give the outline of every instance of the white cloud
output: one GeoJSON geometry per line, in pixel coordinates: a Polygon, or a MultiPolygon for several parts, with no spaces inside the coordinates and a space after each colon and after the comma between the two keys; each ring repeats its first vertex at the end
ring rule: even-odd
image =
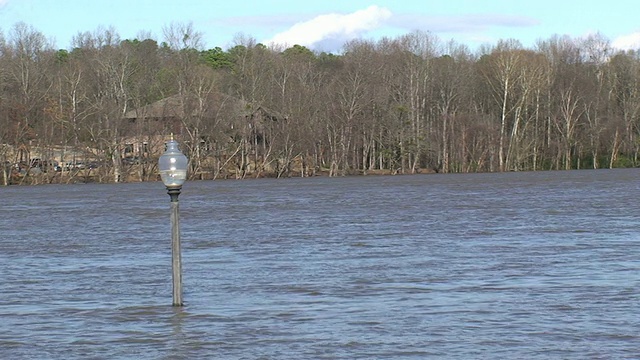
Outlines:
{"type": "Polygon", "coordinates": [[[9,0],[0,0],[0,8],[1,8],[9,3],[9,0]]]}
{"type": "Polygon", "coordinates": [[[640,49],[640,32],[636,32],[631,34],[625,35],[617,38],[612,42],[612,46],[619,49],[624,50],[635,50],[640,49]]]}
{"type": "Polygon", "coordinates": [[[284,45],[286,46],[299,45],[331,51],[336,50],[346,41],[352,39],[357,38],[368,31],[374,30],[382,25],[384,21],[390,18],[393,14],[387,9],[373,5],[365,9],[348,14],[328,14],[318,16],[308,21],[298,23],[294,25],[288,30],[277,34],[271,39],[264,41],[265,44],[274,45],[284,45]]]}

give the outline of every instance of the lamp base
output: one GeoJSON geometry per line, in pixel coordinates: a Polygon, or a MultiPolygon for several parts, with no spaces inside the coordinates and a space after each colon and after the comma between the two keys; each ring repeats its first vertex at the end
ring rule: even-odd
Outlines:
{"type": "Polygon", "coordinates": [[[178,202],[178,196],[180,195],[181,191],[181,187],[167,187],[167,192],[170,196],[171,200],[171,202],[178,202]]]}

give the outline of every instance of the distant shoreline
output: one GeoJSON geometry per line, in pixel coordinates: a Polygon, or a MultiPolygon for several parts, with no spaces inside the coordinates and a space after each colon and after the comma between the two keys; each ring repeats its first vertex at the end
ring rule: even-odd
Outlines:
{"type": "MultiPolygon", "coordinates": [[[[69,174],[65,172],[44,173],[25,175],[18,175],[14,174],[11,179],[5,186],[23,186],[65,184],[111,184],[130,183],[153,182],[161,181],[158,173],[154,178],[151,174],[145,179],[141,179],[130,175],[125,179],[118,182],[113,181],[113,174],[102,174],[96,171],[86,170],[81,170],[69,174]]],[[[417,175],[422,174],[435,174],[439,172],[428,169],[419,169],[412,173],[389,170],[376,170],[353,172],[332,176],[328,170],[324,170],[316,171],[312,174],[302,176],[299,172],[293,172],[286,176],[282,176],[278,177],[276,174],[268,173],[257,176],[254,174],[247,174],[244,176],[238,176],[232,173],[227,173],[222,176],[213,176],[209,173],[201,173],[190,177],[189,181],[212,181],[273,179],[307,178],[320,177],[336,177],[381,176],[417,175]]]]}

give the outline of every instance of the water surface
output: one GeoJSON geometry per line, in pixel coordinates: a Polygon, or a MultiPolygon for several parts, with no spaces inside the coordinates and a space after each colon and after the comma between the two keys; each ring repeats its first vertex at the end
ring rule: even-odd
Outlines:
{"type": "Polygon", "coordinates": [[[62,185],[0,188],[0,359],[327,359],[520,358],[535,359],[636,358],[640,353],[639,318],[640,286],[640,170],[615,170],[488,174],[469,174],[187,182],[180,197],[185,307],[172,308],[169,200],[161,183],[62,185]]]}

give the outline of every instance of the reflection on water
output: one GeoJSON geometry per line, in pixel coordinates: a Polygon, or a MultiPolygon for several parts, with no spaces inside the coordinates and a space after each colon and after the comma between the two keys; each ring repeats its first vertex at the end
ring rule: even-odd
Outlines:
{"type": "Polygon", "coordinates": [[[637,205],[640,171],[634,170],[296,179],[195,182],[187,183],[180,198],[185,308],[171,307],[169,200],[160,183],[108,185],[63,185],[0,188],[3,203],[0,221],[0,359],[183,359],[206,358],[242,359],[503,358],[633,358],[640,354],[639,321],[635,314],[640,298],[640,210],[637,205]]]}

